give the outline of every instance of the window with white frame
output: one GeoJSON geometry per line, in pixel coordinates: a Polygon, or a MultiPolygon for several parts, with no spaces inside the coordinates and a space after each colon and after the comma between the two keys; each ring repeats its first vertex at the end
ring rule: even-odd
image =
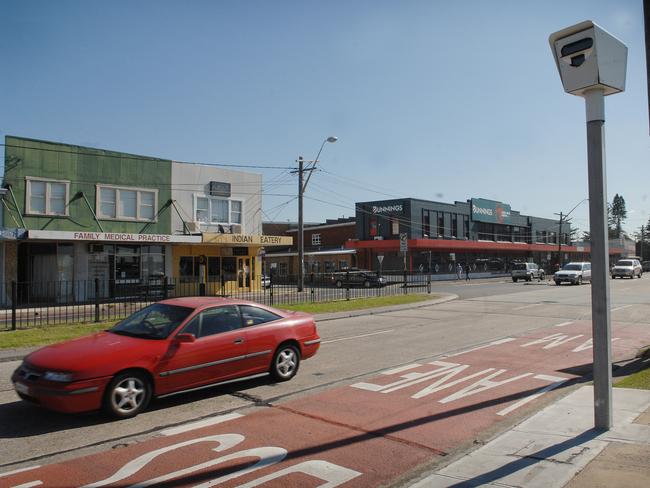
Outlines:
{"type": "Polygon", "coordinates": [[[69,187],[69,181],[47,180],[28,178],[26,180],[26,213],[34,215],[68,215],[69,187]]]}
{"type": "Polygon", "coordinates": [[[157,202],[158,190],[153,190],[123,187],[119,187],[104,185],[97,185],[97,203],[96,205],[98,218],[105,219],[143,221],[154,221],[157,202]]]}
{"type": "Polygon", "coordinates": [[[197,196],[195,202],[195,217],[196,221],[208,224],[242,224],[242,201],[203,196],[197,196]]]}
{"type": "Polygon", "coordinates": [[[321,234],[319,233],[315,233],[311,235],[312,244],[313,246],[317,246],[321,245],[321,234]]]}

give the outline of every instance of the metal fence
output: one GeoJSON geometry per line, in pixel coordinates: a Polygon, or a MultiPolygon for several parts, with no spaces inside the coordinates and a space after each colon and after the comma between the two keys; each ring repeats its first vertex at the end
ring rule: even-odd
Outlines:
{"type": "Polygon", "coordinates": [[[44,282],[18,282],[0,283],[0,330],[13,330],[39,327],[50,325],[86,322],[98,322],[121,319],[154,302],[169,298],[193,296],[217,296],[248,300],[276,307],[306,303],[313,303],[413,293],[431,293],[431,275],[419,273],[387,274],[380,279],[375,275],[360,276],[352,272],[323,274],[306,274],[303,289],[299,289],[298,276],[272,276],[257,283],[258,287],[241,287],[252,283],[216,281],[201,282],[184,279],[164,278],[146,283],[134,282],[91,280],[44,282]]]}

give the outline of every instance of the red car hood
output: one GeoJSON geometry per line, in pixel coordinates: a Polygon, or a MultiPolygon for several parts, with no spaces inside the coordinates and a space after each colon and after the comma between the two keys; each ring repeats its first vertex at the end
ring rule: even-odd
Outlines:
{"type": "Polygon", "coordinates": [[[30,354],[25,360],[30,365],[39,369],[75,373],[75,379],[89,378],[113,374],[113,373],[126,367],[143,366],[149,366],[163,355],[169,346],[167,340],[157,340],[129,337],[107,332],[100,332],[93,335],[64,342],[44,347],[30,354]]]}

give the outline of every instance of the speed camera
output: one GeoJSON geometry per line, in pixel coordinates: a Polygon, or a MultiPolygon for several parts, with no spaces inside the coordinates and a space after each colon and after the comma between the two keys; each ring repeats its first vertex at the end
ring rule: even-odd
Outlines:
{"type": "Polygon", "coordinates": [[[596,88],[601,89],[607,95],[624,91],[625,86],[627,55],[627,48],[623,43],[596,24],[590,21],[585,21],[552,34],[549,41],[563,85],[565,92],[582,97],[587,90],[596,88]]]}

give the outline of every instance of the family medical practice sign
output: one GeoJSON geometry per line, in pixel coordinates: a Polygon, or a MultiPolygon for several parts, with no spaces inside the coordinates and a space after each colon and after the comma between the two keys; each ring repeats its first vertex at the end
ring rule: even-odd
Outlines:
{"type": "Polygon", "coordinates": [[[511,224],[511,209],[510,205],[495,201],[483,199],[471,199],[471,208],[472,220],[490,223],[504,224],[508,225],[511,224]]]}

